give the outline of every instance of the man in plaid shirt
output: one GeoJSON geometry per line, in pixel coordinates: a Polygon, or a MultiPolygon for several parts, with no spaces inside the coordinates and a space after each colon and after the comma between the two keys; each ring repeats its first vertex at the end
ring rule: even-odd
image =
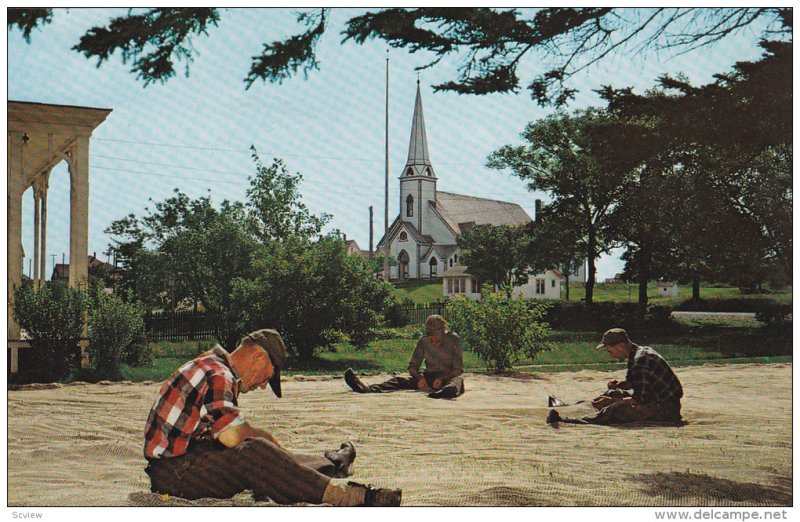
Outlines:
{"type": "MultiPolygon", "coordinates": [[[[604,348],[613,357],[619,360],[628,360],[627,378],[623,381],[612,380],[607,383],[608,391],[592,401],[592,405],[598,412],[576,419],[562,416],[553,408],[546,421],[551,424],[562,422],[586,424],[614,424],[643,421],[681,422],[681,399],[684,391],[679,380],[663,357],[650,347],[638,346],[630,341],[625,330],[617,327],[604,333],[601,343],[596,348],[604,348]]],[[[563,405],[556,398],[550,397],[551,406],[563,405]]]]}
{"type": "Polygon", "coordinates": [[[218,346],[182,366],[163,384],[150,412],[145,431],[144,455],[148,462],[146,471],[151,478],[151,491],[190,499],[205,498],[227,498],[249,489],[257,500],[270,499],[279,504],[306,503],[342,506],[377,505],[400,505],[401,490],[382,489],[350,482],[343,484],[335,483],[330,477],[347,477],[356,454],[352,443],[343,443],[340,450],[328,452],[322,457],[294,454],[284,449],[272,434],[249,424],[238,406],[238,394],[270,386],[277,397],[281,397],[280,370],[287,353],[280,335],[274,330],[263,329],[246,335],[231,354],[218,346]]]}

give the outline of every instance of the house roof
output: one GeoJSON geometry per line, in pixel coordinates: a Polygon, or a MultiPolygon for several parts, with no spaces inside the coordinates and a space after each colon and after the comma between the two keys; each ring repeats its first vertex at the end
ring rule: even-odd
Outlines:
{"type": "Polygon", "coordinates": [[[454,232],[462,232],[468,230],[477,225],[518,225],[533,221],[519,204],[464,195],[438,191],[436,203],[433,205],[437,212],[454,232]]]}
{"type": "Polygon", "coordinates": [[[63,264],[59,263],[54,265],[53,271],[52,273],[51,280],[67,280],[69,276],[69,264],[63,264]]]}
{"type": "Polygon", "coordinates": [[[461,265],[455,265],[454,267],[450,268],[443,273],[443,277],[450,277],[467,276],[471,276],[467,271],[468,267],[461,265]]]}

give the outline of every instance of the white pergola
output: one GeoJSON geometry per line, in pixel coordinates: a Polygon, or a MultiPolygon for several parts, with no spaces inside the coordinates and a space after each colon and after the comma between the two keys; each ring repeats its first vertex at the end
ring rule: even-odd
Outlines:
{"type": "MultiPolygon", "coordinates": [[[[22,196],[29,187],[33,187],[34,207],[34,227],[33,282],[34,288],[40,288],[45,281],[46,254],[47,196],[50,172],[61,161],[67,162],[70,179],[70,242],[69,287],[82,287],[88,281],[88,209],[89,187],[89,143],[93,130],[105,120],[112,109],[106,109],[12,101],[7,102],[8,165],[7,173],[7,289],[8,295],[7,322],[8,346],[11,351],[10,372],[18,372],[18,349],[28,346],[20,337],[20,328],[14,319],[12,309],[14,287],[21,284],[23,269],[22,228],[22,196]]],[[[87,363],[85,347],[82,342],[82,365],[87,363]]]]}

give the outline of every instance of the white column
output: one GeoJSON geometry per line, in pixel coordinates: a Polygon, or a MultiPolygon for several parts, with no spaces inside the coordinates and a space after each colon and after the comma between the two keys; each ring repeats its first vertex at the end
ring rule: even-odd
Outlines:
{"type": "MultiPolygon", "coordinates": [[[[22,140],[23,132],[8,132],[7,199],[7,329],[8,339],[19,339],[20,333],[20,328],[13,315],[13,303],[14,287],[20,285],[22,280],[22,256],[21,233],[22,222],[23,166],[24,145],[22,140]]],[[[18,370],[18,348],[12,346],[11,351],[10,372],[15,374],[18,370]]]]}
{"type": "MultiPolygon", "coordinates": [[[[71,151],[71,161],[69,166],[71,186],[70,197],[70,251],[69,274],[69,286],[75,288],[88,289],[88,218],[89,176],[88,168],[89,152],[89,136],[80,136],[71,151]]],[[[80,341],[81,355],[81,367],[85,368],[89,365],[86,341],[80,341]]],[[[85,322],[82,337],[86,338],[88,331],[85,322]]]]}
{"type": "Polygon", "coordinates": [[[46,269],[46,263],[47,223],[47,198],[50,172],[47,172],[42,175],[41,194],[41,240],[40,275],[40,287],[43,287],[47,276],[46,269]]]}
{"type": "Polygon", "coordinates": [[[69,287],[84,288],[88,280],[88,209],[89,186],[88,163],[88,150],[89,142],[88,137],[80,137],[72,149],[71,162],[69,166],[71,187],[70,196],[70,248],[69,271],[69,287]]]}
{"type": "Polygon", "coordinates": [[[40,288],[39,275],[40,249],[39,251],[40,225],[40,194],[39,181],[37,178],[32,185],[34,202],[34,235],[33,264],[33,288],[36,289],[40,288]]]}

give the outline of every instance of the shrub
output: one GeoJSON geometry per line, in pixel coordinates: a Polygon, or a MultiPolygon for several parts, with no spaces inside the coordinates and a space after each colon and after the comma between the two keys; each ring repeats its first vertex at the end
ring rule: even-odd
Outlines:
{"type": "Polygon", "coordinates": [[[118,297],[100,291],[95,294],[89,320],[89,353],[92,375],[95,379],[120,379],[120,366],[127,358],[131,350],[131,345],[144,337],[144,312],[140,304],[125,303],[118,297]]]}
{"type": "Polygon", "coordinates": [[[738,298],[736,299],[727,299],[701,300],[697,301],[687,300],[679,304],[675,308],[676,310],[687,311],[732,312],[751,312],[756,313],[765,310],[771,310],[776,304],[769,299],[761,298],[738,298]]]}
{"type": "Polygon", "coordinates": [[[37,292],[30,286],[22,286],[15,289],[13,312],[18,323],[28,334],[31,348],[24,350],[23,359],[20,363],[20,372],[15,379],[21,382],[50,382],[63,379],[80,366],[78,342],[82,334],[85,314],[87,309],[87,296],[84,292],[68,287],[61,282],[48,284],[37,292]]]}
{"type": "Polygon", "coordinates": [[[502,294],[487,294],[480,302],[462,298],[453,299],[447,303],[447,312],[450,319],[452,330],[460,334],[466,349],[474,352],[486,365],[487,370],[497,373],[510,370],[525,355],[532,360],[539,353],[550,347],[544,340],[548,329],[542,318],[546,305],[518,300],[507,300],[502,294]]]}
{"type": "Polygon", "coordinates": [[[602,331],[614,327],[619,327],[629,329],[645,326],[652,327],[665,327],[672,324],[671,316],[672,308],[668,306],[654,306],[648,307],[644,320],[639,315],[638,303],[596,302],[589,305],[583,302],[572,302],[555,301],[548,303],[544,318],[552,329],[580,331],[602,331]]]}
{"type": "Polygon", "coordinates": [[[148,366],[152,365],[155,360],[155,350],[147,341],[146,337],[142,335],[133,340],[126,351],[125,359],[125,363],[131,366],[138,367],[148,366]]]}
{"type": "Polygon", "coordinates": [[[756,313],[755,318],[767,328],[787,328],[792,326],[792,321],[791,317],[792,311],[792,306],[790,305],[773,304],[771,307],[762,309],[762,310],[756,313]]]}

